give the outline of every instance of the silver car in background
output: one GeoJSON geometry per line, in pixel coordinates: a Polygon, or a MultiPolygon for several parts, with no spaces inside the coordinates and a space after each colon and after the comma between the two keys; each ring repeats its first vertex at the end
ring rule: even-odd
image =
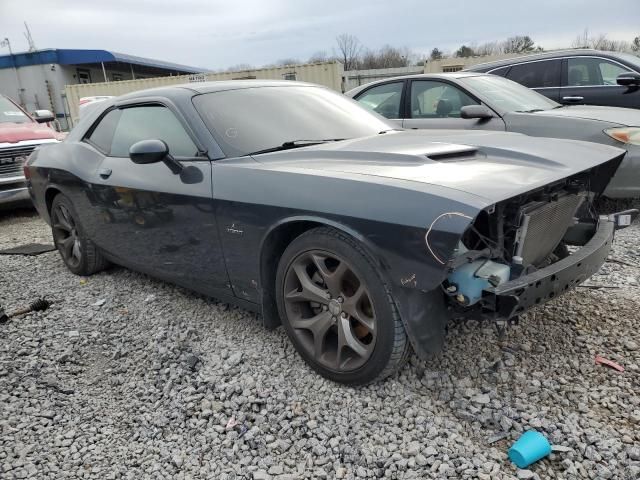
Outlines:
{"type": "MultiPolygon", "coordinates": [[[[505,131],[521,133],[533,136],[580,140],[616,146],[627,150],[627,155],[605,192],[608,197],[615,198],[640,197],[640,110],[624,108],[582,105],[564,106],[515,82],[498,76],[472,72],[459,72],[446,74],[425,74],[387,79],[358,87],[345,94],[370,109],[408,129],[469,129],[505,131]]],[[[446,132],[433,131],[435,141],[440,137],[446,142],[446,132]]]]}

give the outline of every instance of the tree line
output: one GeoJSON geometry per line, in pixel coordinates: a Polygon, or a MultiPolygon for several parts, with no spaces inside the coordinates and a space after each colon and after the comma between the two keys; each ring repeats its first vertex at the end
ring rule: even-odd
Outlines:
{"type": "MultiPolygon", "coordinates": [[[[534,40],[529,35],[516,35],[501,41],[492,41],[479,44],[474,43],[461,45],[458,49],[452,52],[442,50],[436,47],[427,54],[413,51],[406,47],[396,47],[389,45],[385,45],[377,49],[366,48],[355,35],[344,33],[335,38],[336,45],[332,48],[330,53],[326,50],[319,50],[313,53],[306,61],[291,57],[283,58],[264,67],[273,67],[306,63],[316,63],[336,60],[341,62],[345,70],[359,70],[404,67],[412,65],[422,65],[426,59],[433,60],[455,57],[465,57],[510,54],[524,54],[545,51],[540,45],[536,45],[534,40]]],[[[575,37],[570,46],[574,48],[589,48],[610,51],[627,51],[640,52],[640,35],[629,41],[612,40],[605,34],[592,35],[587,28],[583,33],[575,37]]],[[[228,68],[228,71],[248,70],[256,67],[246,64],[239,64],[228,68]]]]}

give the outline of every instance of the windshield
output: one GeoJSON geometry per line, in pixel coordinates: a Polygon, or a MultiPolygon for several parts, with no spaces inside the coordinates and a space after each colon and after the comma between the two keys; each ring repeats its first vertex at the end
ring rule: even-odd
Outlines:
{"type": "Polygon", "coordinates": [[[346,139],[372,135],[395,128],[383,118],[370,112],[347,97],[321,87],[301,86],[270,86],[221,91],[199,95],[193,98],[194,105],[227,157],[241,156],[280,146],[288,142],[334,139],[346,139]]]}
{"type": "Polygon", "coordinates": [[[513,81],[501,77],[490,75],[483,76],[473,76],[460,78],[460,82],[475,91],[482,101],[494,108],[501,109],[507,112],[519,111],[517,112],[548,110],[559,106],[559,104],[536,92],[513,81]]]}
{"type": "Polygon", "coordinates": [[[622,59],[628,63],[633,67],[635,68],[638,73],[640,73],[640,57],[637,56],[633,54],[619,52],[619,53],[616,54],[622,59]]]}
{"type": "Polygon", "coordinates": [[[0,123],[29,123],[33,121],[12,102],[8,99],[0,96],[0,123]]]}

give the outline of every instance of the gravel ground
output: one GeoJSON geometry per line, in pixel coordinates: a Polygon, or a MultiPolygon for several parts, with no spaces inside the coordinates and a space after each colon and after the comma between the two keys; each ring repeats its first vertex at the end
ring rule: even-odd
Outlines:
{"type": "MultiPolygon", "coordinates": [[[[0,256],[0,301],[9,311],[45,294],[56,302],[49,310],[24,316],[0,327],[0,478],[214,478],[218,479],[375,478],[463,478],[496,479],[557,478],[640,479],[640,337],[638,332],[640,271],[639,224],[618,234],[611,260],[588,283],[618,288],[582,288],[528,314],[499,341],[493,328],[472,322],[450,326],[446,350],[428,363],[412,357],[404,371],[382,383],[359,389],[338,386],[311,372],[295,352],[281,329],[266,332],[255,315],[117,267],[87,279],[69,274],[55,251],[36,257],[0,256]],[[556,445],[567,447],[523,471],[507,460],[507,449],[521,432],[532,427],[544,433],[556,445]],[[597,354],[623,364],[624,374],[593,362],[597,354]]],[[[0,215],[0,248],[50,239],[49,228],[29,211],[0,215]]]]}

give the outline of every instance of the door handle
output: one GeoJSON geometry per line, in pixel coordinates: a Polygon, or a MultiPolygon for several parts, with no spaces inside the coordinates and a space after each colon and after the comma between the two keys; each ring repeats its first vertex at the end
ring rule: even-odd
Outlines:
{"type": "Polygon", "coordinates": [[[106,179],[110,177],[112,173],[112,170],[108,168],[102,168],[100,169],[99,169],[98,173],[101,178],[106,179]]]}
{"type": "Polygon", "coordinates": [[[579,102],[584,100],[584,97],[580,96],[566,96],[561,98],[563,99],[561,100],[568,102],[579,102]]]}

